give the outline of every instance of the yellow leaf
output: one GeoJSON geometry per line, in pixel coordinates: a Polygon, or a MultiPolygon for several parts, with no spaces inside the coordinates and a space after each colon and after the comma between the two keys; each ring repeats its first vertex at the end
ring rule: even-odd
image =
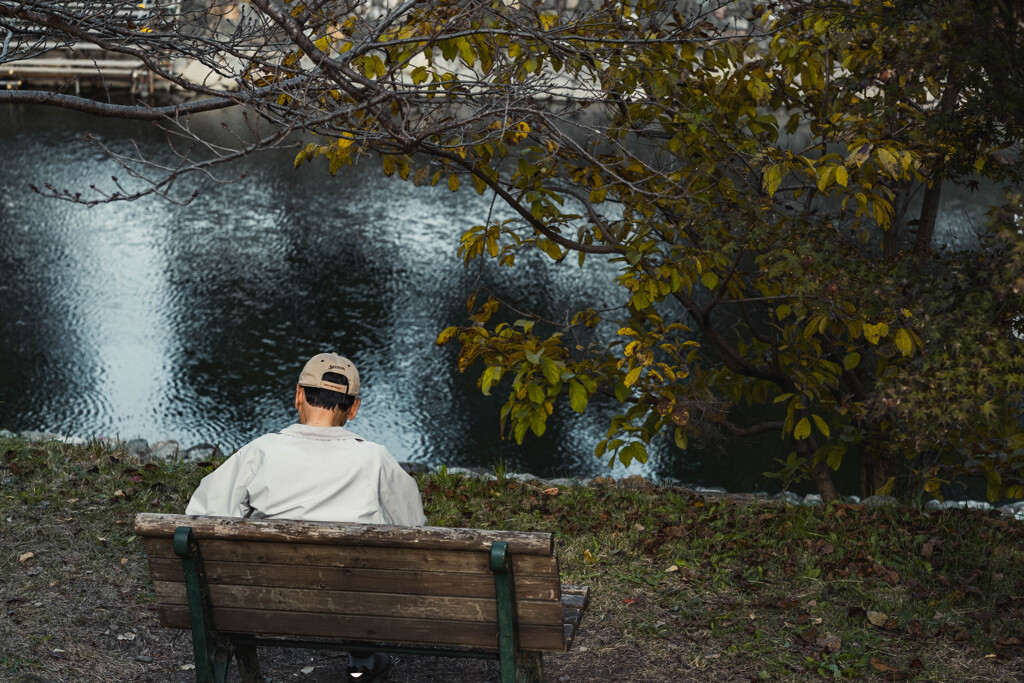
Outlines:
{"type": "Polygon", "coordinates": [[[837,166],[835,173],[835,179],[836,183],[844,187],[848,186],[848,174],[847,169],[843,166],[837,166]]]}
{"type": "Polygon", "coordinates": [[[890,477],[884,485],[875,491],[876,495],[884,496],[888,496],[891,492],[895,481],[895,477],[890,477]]]}
{"type": "Polygon", "coordinates": [[[863,332],[865,339],[874,345],[877,345],[880,340],[880,338],[888,334],[889,329],[887,324],[883,323],[874,324],[866,323],[863,326],[863,332]]]}
{"type": "Polygon", "coordinates": [[[876,151],[876,156],[884,169],[892,178],[898,178],[900,174],[899,164],[897,158],[888,149],[879,147],[876,151]]]}
{"type": "Polygon", "coordinates": [[[636,383],[639,378],[642,369],[641,367],[637,367],[628,372],[623,382],[627,387],[631,386],[636,383]]]}
{"type": "Polygon", "coordinates": [[[843,364],[845,370],[852,370],[858,366],[860,361],[860,354],[856,352],[848,353],[844,358],[843,364]]]}
{"type": "Polygon", "coordinates": [[[906,357],[912,355],[913,349],[913,344],[909,334],[906,330],[901,328],[902,329],[897,330],[894,337],[895,344],[903,356],[906,357]]]}
{"type": "Polygon", "coordinates": [[[828,426],[824,419],[817,415],[812,415],[815,424],[819,430],[825,437],[829,437],[830,435],[829,427],[828,426]]]}
{"type": "Polygon", "coordinates": [[[811,433],[811,425],[809,420],[805,417],[798,422],[794,430],[793,435],[794,439],[799,440],[805,439],[809,437],[811,433]]]}
{"type": "Polygon", "coordinates": [[[859,168],[870,156],[871,151],[873,148],[873,144],[865,144],[853,150],[850,157],[859,168]]]}
{"type": "Polygon", "coordinates": [[[764,182],[765,189],[769,197],[773,197],[781,182],[782,178],[782,166],[779,164],[770,165],[765,173],[764,182]]]}
{"type": "Polygon", "coordinates": [[[459,177],[455,174],[450,174],[448,178],[448,185],[449,189],[453,192],[457,191],[459,187],[459,177]]]}

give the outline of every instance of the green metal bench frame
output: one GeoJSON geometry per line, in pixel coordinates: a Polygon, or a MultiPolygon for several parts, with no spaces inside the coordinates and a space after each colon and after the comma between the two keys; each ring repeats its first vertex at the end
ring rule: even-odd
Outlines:
{"type": "Polygon", "coordinates": [[[261,646],[306,648],[345,651],[357,650],[433,656],[447,656],[499,660],[502,683],[539,683],[542,653],[520,651],[513,571],[507,542],[493,542],[490,551],[490,568],[494,575],[499,633],[499,647],[498,652],[472,649],[398,645],[352,640],[322,640],[262,638],[250,635],[222,633],[216,629],[206,576],[199,547],[190,527],[180,526],[175,531],[173,539],[174,551],[182,560],[190,618],[197,683],[226,683],[231,659],[236,658],[243,683],[263,683],[255,648],[261,646]]]}

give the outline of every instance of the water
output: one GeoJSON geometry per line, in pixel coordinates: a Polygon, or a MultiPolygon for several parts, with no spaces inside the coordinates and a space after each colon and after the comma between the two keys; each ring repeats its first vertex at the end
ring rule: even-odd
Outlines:
{"type": "MultiPolygon", "coordinates": [[[[222,184],[196,177],[183,180],[174,194],[184,198],[197,186],[203,193],[187,207],[153,198],[87,208],[40,197],[27,186],[48,184],[86,193],[90,183],[111,188],[110,175],[126,174],[81,137],[86,130],[122,150],[127,136],[137,139],[142,150],[171,164],[160,133],[148,125],[100,119],[52,109],[8,107],[0,115],[0,427],[64,432],[86,436],[113,436],[215,443],[230,448],[293,421],[293,387],[303,361],[316,352],[333,349],[353,357],[363,376],[364,406],[352,428],[385,445],[400,459],[453,466],[506,466],[548,475],[591,475],[608,469],[591,455],[611,406],[579,418],[566,409],[556,413],[545,436],[517,447],[499,438],[500,397],[481,397],[472,372],[464,376],[455,371],[455,348],[437,348],[432,341],[444,326],[465,323],[464,300],[480,284],[508,294],[517,304],[555,314],[577,301],[600,302],[618,294],[601,275],[604,263],[587,268],[465,268],[456,254],[461,229],[486,220],[490,198],[387,180],[372,163],[343,169],[333,179],[321,163],[292,170],[293,152],[263,154],[231,167],[226,176],[248,175],[242,183],[222,184]]],[[[208,117],[207,126],[239,121],[224,114],[208,117]]],[[[650,468],[620,469],[615,474],[652,474],[650,468]]]]}
{"type": "MultiPolygon", "coordinates": [[[[332,179],[322,162],[292,170],[293,152],[268,153],[247,159],[220,173],[247,178],[229,185],[198,177],[183,178],[173,193],[182,198],[201,188],[201,195],[187,207],[153,198],[89,208],[40,197],[27,186],[49,184],[87,194],[90,183],[111,189],[110,176],[125,172],[81,137],[86,130],[123,152],[132,137],[146,154],[173,165],[162,134],[151,125],[103,119],[47,108],[5,107],[0,116],[0,429],[36,429],[81,435],[218,444],[228,450],[294,421],[293,390],[301,364],[316,352],[333,349],[354,359],[363,379],[363,406],[352,429],[385,445],[400,459],[431,465],[505,467],[547,476],[608,474],[607,464],[591,455],[617,406],[598,402],[582,417],[561,405],[542,439],[529,436],[523,447],[499,438],[500,389],[489,399],[475,388],[478,366],[461,376],[455,367],[456,348],[433,345],[441,328],[466,322],[464,300],[483,284],[518,306],[560,319],[577,305],[607,306],[620,302],[606,263],[592,262],[586,268],[520,260],[514,269],[463,265],[456,253],[461,230],[484,221],[493,207],[489,197],[385,179],[374,161],[343,169],[332,179]]],[[[693,447],[683,455],[669,443],[657,448],[647,465],[617,466],[611,474],[669,478],[736,491],[777,490],[776,482],[761,477],[786,450],[776,435],[693,447]]],[[[208,132],[241,124],[237,115],[220,113],[202,119],[208,132]]]]}

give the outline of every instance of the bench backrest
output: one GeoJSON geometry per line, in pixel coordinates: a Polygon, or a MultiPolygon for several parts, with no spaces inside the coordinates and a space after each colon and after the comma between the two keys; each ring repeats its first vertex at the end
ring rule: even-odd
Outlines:
{"type": "Polygon", "coordinates": [[[498,650],[498,630],[494,579],[489,563],[492,542],[507,541],[512,560],[521,650],[558,652],[567,650],[557,556],[551,534],[426,527],[407,527],[281,520],[259,520],[142,513],[135,520],[135,534],[142,538],[148,557],[161,624],[169,627],[189,629],[190,625],[182,565],[173,548],[173,534],[180,525],[190,527],[199,547],[207,578],[216,629],[230,633],[333,638],[392,643],[426,644],[498,650]]]}

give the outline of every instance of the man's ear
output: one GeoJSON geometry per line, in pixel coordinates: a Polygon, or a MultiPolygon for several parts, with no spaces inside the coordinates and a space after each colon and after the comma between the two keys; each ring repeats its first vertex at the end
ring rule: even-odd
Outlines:
{"type": "Polygon", "coordinates": [[[361,404],[361,399],[358,397],[356,397],[346,416],[346,421],[349,421],[355,418],[356,415],[361,404]]]}
{"type": "Polygon", "coordinates": [[[305,403],[304,391],[302,385],[297,385],[296,388],[294,403],[295,410],[301,410],[300,406],[305,403]]]}

